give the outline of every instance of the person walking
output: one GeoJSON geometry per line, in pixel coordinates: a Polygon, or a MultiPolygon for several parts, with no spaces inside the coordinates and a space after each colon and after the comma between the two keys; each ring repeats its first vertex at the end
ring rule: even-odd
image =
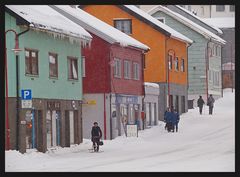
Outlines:
{"type": "Polygon", "coordinates": [[[172,122],[173,124],[173,128],[172,132],[176,132],[174,131],[178,132],[178,125],[180,118],[180,116],[176,109],[174,109],[172,122]]]}
{"type": "Polygon", "coordinates": [[[207,100],[207,104],[209,107],[209,115],[212,115],[214,104],[215,100],[212,95],[211,93],[207,100]]]}
{"type": "Polygon", "coordinates": [[[204,100],[203,100],[201,95],[200,95],[198,100],[197,101],[197,105],[199,108],[199,113],[202,114],[203,104],[205,104],[204,100]]]}
{"type": "Polygon", "coordinates": [[[168,110],[165,115],[166,119],[166,127],[168,132],[170,132],[172,129],[172,119],[173,117],[172,112],[171,112],[168,110]]]}
{"type": "Polygon", "coordinates": [[[168,107],[167,108],[164,114],[164,118],[165,126],[165,131],[167,128],[167,120],[166,122],[167,118],[167,115],[170,111],[168,107]]]}
{"type": "Polygon", "coordinates": [[[91,139],[93,143],[93,148],[95,152],[98,152],[99,150],[99,142],[102,136],[102,132],[100,128],[101,127],[99,127],[97,122],[94,122],[91,132],[91,137],[92,135],[91,139]]]}

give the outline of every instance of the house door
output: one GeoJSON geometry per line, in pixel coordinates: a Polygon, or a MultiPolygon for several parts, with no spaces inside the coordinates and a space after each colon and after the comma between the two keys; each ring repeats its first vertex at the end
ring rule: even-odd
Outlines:
{"type": "Polygon", "coordinates": [[[74,135],[77,130],[76,131],[77,116],[78,112],[76,111],[65,111],[65,136],[66,146],[69,147],[70,147],[71,144],[75,144],[75,137],[74,135]]]}
{"type": "Polygon", "coordinates": [[[176,95],[175,106],[176,111],[179,112],[179,97],[180,96],[176,95]]]}
{"type": "Polygon", "coordinates": [[[181,113],[185,113],[185,96],[181,96],[181,113]]]}
{"type": "Polygon", "coordinates": [[[47,138],[47,147],[54,147],[58,145],[60,145],[60,111],[53,110],[53,111],[48,110],[47,112],[46,121],[47,138]]]}

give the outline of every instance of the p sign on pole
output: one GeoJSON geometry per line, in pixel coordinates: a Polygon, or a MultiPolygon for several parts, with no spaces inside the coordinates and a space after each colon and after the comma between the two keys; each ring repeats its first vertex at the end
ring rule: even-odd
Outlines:
{"type": "Polygon", "coordinates": [[[21,98],[22,108],[32,108],[32,91],[29,89],[25,89],[27,90],[21,90],[21,98]]]}

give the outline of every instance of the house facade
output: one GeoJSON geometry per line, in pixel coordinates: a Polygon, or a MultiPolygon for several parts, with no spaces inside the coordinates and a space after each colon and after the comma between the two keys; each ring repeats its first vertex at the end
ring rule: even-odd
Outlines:
{"type": "Polygon", "coordinates": [[[98,122],[103,134],[102,139],[113,139],[118,136],[126,134],[126,124],[137,124],[140,130],[144,128],[143,122],[141,118],[141,113],[143,106],[144,87],[143,82],[143,61],[144,55],[149,49],[149,47],[116,29],[104,22],[89,14],[82,10],[60,5],[53,7],[75,23],[80,25],[90,33],[93,37],[90,48],[83,49],[82,55],[84,59],[83,68],[84,68],[83,79],[83,137],[89,139],[91,138],[91,129],[94,121],[98,122]]]}
{"type": "Polygon", "coordinates": [[[5,85],[7,89],[6,98],[6,133],[6,138],[8,149],[16,149],[23,153],[30,148],[35,148],[42,152],[46,152],[50,148],[58,146],[65,147],[70,147],[71,144],[78,144],[82,142],[82,106],[83,92],[82,94],[81,48],[84,44],[88,45],[92,38],[90,34],[82,28],[76,25],[49,7],[47,6],[21,6],[9,5],[5,7],[5,23],[6,45],[7,77],[5,85]],[[17,33],[26,32],[19,37],[19,48],[23,50],[19,54],[18,59],[19,65],[16,70],[16,57],[12,50],[15,46],[14,35],[12,32],[6,32],[11,30],[17,33]],[[23,104],[24,94],[23,90],[31,90],[32,104],[23,104]],[[48,17],[49,13],[54,14],[52,17],[48,17]],[[19,99],[16,99],[16,95],[19,95],[19,99]],[[43,19],[44,16],[50,19],[43,19]],[[34,13],[37,9],[38,14],[34,13]]]}
{"type": "Polygon", "coordinates": [[[127,5],[88,5],[84,6],[80,6],[83,10],[93,15],[107,23],[124,32],[130,36],[149,46],[150,50],[145,56],[144,79],[145,82],[151,82],[159,84],[159,90],[160,94],[159,99],[158,116],[158,120],[163,120],[164,112],[167,106],[174,106],[181,113],[187,111],[187,65],[188,61],[187,54],[187,47],[192,41],[179,33],[158,21],[135,6],[127,5]]]}
{"type": "Polygon", "coordinates": [[[196,101],[200,94],[206,100],[208,95],[212,93],[215,98],[221,97],[222,95],[221,62],[222,64],[221,53],[222,46],[226,42],[218,36],[181,15],[167,8],[168,7],[159,6],[149,12],[153,17],[158,18],[164,18],[166,24],[192,39],[195,42],[189,47],[188,54],[188,81],[189,85],[188,92],[188,101],[190,106],[188,107],[196,106],[196,101]]]}

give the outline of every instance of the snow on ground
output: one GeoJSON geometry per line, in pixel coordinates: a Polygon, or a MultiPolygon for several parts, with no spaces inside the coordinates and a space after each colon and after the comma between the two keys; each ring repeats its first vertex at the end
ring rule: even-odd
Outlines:
{"type": "Polygon", "coordinates": [[[139,137],[126,138],[124,135],[113,140],[104,140],[104,145],[100,147],[101,153],[89,153],[88,149],[92,146],[90,140],[86,139],[79,145],[74,145],[69,148],[57,148],[46,153],[36,152],[36,150],[29,150],[24,155],[16,151],[5,151],[5,172],[26,171],[31,171],[42,172],[46,171],[55,172],[88,172],[103,171],[108,172],[112,171],[125,172],[133,171],[144,172],[150,171],[159,172],[235,172],[235,92],[231,93],[231,89],[225,89],[223,98],[216,100],[213,115],[208,115],[208,107],[203,107],[203,115],[199,115],[198,108],[192,109],[186,113],[181,115],[178,133],[169,133],[164,130],[164,123],[160,122],[157,126],[139,132],[139,137]]]}

